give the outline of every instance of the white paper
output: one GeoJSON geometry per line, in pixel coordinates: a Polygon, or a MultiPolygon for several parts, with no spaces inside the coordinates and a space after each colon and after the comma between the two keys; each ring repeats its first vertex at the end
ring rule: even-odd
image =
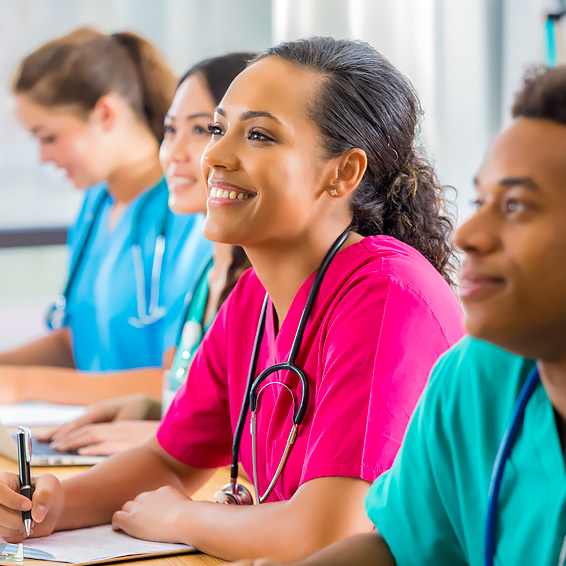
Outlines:
{"type": "Polygon", "coordinates": [[[84,414],[85,410],[85,406],[68,405],[38,402],[24,402],[15,404],[0,404],[0,420],[6,427],[16,427],[20,425],[31,426],[53,426],[60,425],[75,419],[84,414]]]}
{"type": "Polygon", "coordinates": [[[85,562],[100,561],[120,557],[144,554],[162,554],[171,553],[176,551],[183,552],[192,550],[192,547],[182,544],[161,543],[136,539],[122,532],[113,531],[111,525],[102,525],[94,527],[65,531],[56,532],[46,537],[25,540],[25,546],[39,549],[49,552],[55,557],[55,561],[77,564],[85,562]]]}

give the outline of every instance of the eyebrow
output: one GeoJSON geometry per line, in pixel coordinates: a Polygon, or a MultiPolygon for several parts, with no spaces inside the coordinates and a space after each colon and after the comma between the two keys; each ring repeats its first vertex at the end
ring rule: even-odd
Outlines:
{"type": "MultiPolygon", "coordinates": [[[[275,116],[265,111],[246,111],[241,114],[239,118],[241,121],[245,121],[251,119],[259,117],[264,117],[273,120],[282,126],[282,122],[275,116]]],[[[227,118],[226,112],[220,107],[215,108],[215,113],[217,113],[225,118],[227,118]]]]}
{"type": "MultiPolygon", "coordinates": [[[[188,120],[205,117],[206,118],[212,118],[212,113],[202,112],[200,113],[196,113],[186,116],[185,119],[188,120]]],[[[174,115],[167,113],[165,117],[172,120],[175,119],[175,115],[174,115]]]]}
{"type": "Polygon", "coordinates": [[[38,125],[31,128],[30,131],[33,134],[37,134],[39,131],[40,133],[43,128],[44,130],[44,126],[40,125],[38,125]]]}
{"type": "MultiPolygon", "coordinates": [[[[506,177],[498,181],[498,184],[507,187],[521,186],[527,189],[535,191],[539,191],[539,186],[532,178],[527,176],[521,177],[506,177]]],[[[476,176],[473,181],[476,187],[479,183],[479,178],[476,176]]]]}

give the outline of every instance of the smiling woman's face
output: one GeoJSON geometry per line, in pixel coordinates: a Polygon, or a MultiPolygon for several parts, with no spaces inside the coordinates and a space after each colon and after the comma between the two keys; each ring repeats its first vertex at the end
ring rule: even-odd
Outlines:
{"type": "Polygon", "coordinates": [[[47,107],[39,104],[26,94],[17,94],[16,99],[16,113],[21,123],[39,142],[41,162],[54,164],[58,168],[64,171],[65,176],[70,179],[76,188],[83,189],[106,180],[112,168],[114,157],[107,149],[107,135],[97,112],[93,110],[85,117],[80,117],[72,107],[47,107]]]}
{"type": "Polygon", "coordinates": [[[201,172],[200,163],[203,152],[210,139],[208,125],[213,121],[214,101],[206,86],[203,78],[197,73],[185,79],[179,87],[166,117],[164,137],[160,150],[160,162],[166,177],[169,189],[169,206],[173,211],[181,213],[206,212],[206,184],[201,172]]]}
{"type": "Polygon", "coordinates": [[[321,156],[318,127],[307,115],[308,105],[315,95],[321,78],[313,72],[272,56],[260,60],[249,67],[235,79],[215,112],[213,135],[203,157],[203,171],[208,183],[207,217],[204,228],[204,235],[211,240],[247,246],[297,242],[315,222],[327,200],[323,198],[324,182],[330,167],[329,162],[321,156]]]}

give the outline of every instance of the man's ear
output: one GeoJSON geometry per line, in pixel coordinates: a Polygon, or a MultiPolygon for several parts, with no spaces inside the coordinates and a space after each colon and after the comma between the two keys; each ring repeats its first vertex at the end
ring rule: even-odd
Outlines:
{"type": "Polygon", "coordinates": [[[119,110],[119,101],[113,96],[109,94],[100,97],[89,114],[89,120],[99,125],[103,131],[111,131],[116,127],[119,110]]]}
{"type": "Polygon", "coordinates": [[[353,148],[348,151],[334,160],[328,176],[328,181],[326,184],[326,190],[331,197],[340,198],[350,195],[358,186],[367,168],[367,156],[364,150],[357,148],[353,148]]]}

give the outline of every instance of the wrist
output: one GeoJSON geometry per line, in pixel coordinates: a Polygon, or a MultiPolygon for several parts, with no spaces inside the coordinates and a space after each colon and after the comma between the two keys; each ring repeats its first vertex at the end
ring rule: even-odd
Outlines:
{"type": "Polygon", "coordinates": [[[198,507],[202,502],[196,502],[187,497],[177,505],[175,510],[170,515],[169,528],[175,540],[180,543],[198,547],[198,531],[196,528],[195,518],[199,516],[199,511],[198,507]]]}

